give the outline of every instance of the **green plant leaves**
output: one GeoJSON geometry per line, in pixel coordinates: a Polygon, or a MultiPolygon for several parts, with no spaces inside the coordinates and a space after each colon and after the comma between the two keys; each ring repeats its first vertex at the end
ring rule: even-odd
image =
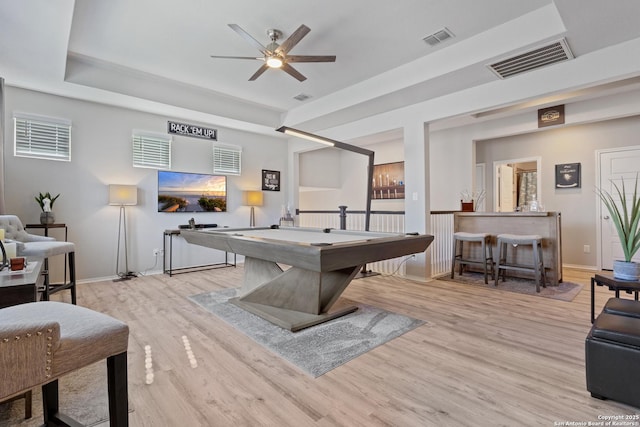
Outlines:
{"type": "Polygon", "coordinates": [[[640,250],[640,198],[638,192],[638,175],[636,175],[635,185],[632,200],[627,197],[624,179],[619,187],[615,182],[611,181],[619,201],[618,203],[613,194],[602,189],[596,189],[597,193],[605,206],[608,210],[621,242],[626,262],[630,262],[637,251],[640,250]]]}
{"type": "Polygon", "coordinates": [[[50,200],[50,207],[53,207],[53,205],[55,201],[61,195],[59,194],[54,197],[52,197],[50,193],[46,192],[47,193],[39,193],[39,195],[35,197],[36,202],[37,202],[43,211],[44,211],[44,204],[43,200],[46,198],[50,200]]]}

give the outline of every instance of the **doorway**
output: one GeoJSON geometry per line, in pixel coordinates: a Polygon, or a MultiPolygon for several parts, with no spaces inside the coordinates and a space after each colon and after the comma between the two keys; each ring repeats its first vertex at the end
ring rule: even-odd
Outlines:
{"type": "MultiPolygon", "coordinates": [[[[601,151],[596,151],[598,169],[596,179],[596,185],[600,188],[612,192],[612,180],[619,184],[623,178],[627,184],[634,182],[636,174],[640,173],[640,145],[613,150],[601,151]]],[[[598,235],[599,261],[601,269],[613,270],[613,259],[624,259],[618,235],[605,207],[598,202],[598,235]]],[[[626,191],[629,198],[633,197],[633,185],[626,185],[626,191]]],[[[640,252],[633,257],[632,261],[640,262],[640,252]]]]}
{"type": "Polygon", "coordinates": [[[542,204],[541,184],[541,175],[537,172],[541,170],[541,157],[532,157],[530,158],[513,159],[494,162],[494,212],[511,212],[525,210],[532,200],[536,200],[540,204],[542,204]]]}

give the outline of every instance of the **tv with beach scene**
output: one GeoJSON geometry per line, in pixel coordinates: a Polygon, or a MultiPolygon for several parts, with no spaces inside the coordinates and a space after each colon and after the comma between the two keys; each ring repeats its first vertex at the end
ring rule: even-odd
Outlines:
{"type": "Polygon", "coordinates": [[[227,183],[226,176],[222,175],[203,174],[168,171],[158,171],[158,212],[227,212],[227,183]]]}

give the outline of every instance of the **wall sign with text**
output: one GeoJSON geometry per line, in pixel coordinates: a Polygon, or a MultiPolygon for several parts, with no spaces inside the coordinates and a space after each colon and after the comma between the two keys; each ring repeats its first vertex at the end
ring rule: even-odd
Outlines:
{"type": "Polygon", "coordinates": [[[555,187],[559,189],[566,188],[580,188],[581,185],[580,180],[580,163],[570,163],[566,164],[559,164],[555,166],[556,170],[556,183],[555,187]]]}
{"type": "Polygon", "coordinates": [[[262,191],[280,191],[280,172],[278,171],[266,170],[262,170],[262,191]]]}
{"type": "Polygon", "coordinates": [[[564,105],[559,105],[538,110],[538,128],[549,126],[557,125],[565,123],[565,118],[564,105]]]}
{"type": "Polygon", "coordinates": [[[180,123],[176,122],[168,121],[168,133],[200,138],[217,141],[217,129],[213,129],[199,126],[180,123]]]}

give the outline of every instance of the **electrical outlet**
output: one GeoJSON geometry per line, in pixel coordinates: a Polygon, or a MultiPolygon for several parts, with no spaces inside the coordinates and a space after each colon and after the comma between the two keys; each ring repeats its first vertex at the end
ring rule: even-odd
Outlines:
{"type": "Polygon", "coordinates": [[[590,252],[590,245],[584,245],[583,248],[583,252],[587,254],[591,253],[590,252]]]}
{"type": "Polygon", "coordinates": [[[153,256],[163,255],[162,254],[163,250],[156,248],[154,248],[153,251],[153,256]]]}

